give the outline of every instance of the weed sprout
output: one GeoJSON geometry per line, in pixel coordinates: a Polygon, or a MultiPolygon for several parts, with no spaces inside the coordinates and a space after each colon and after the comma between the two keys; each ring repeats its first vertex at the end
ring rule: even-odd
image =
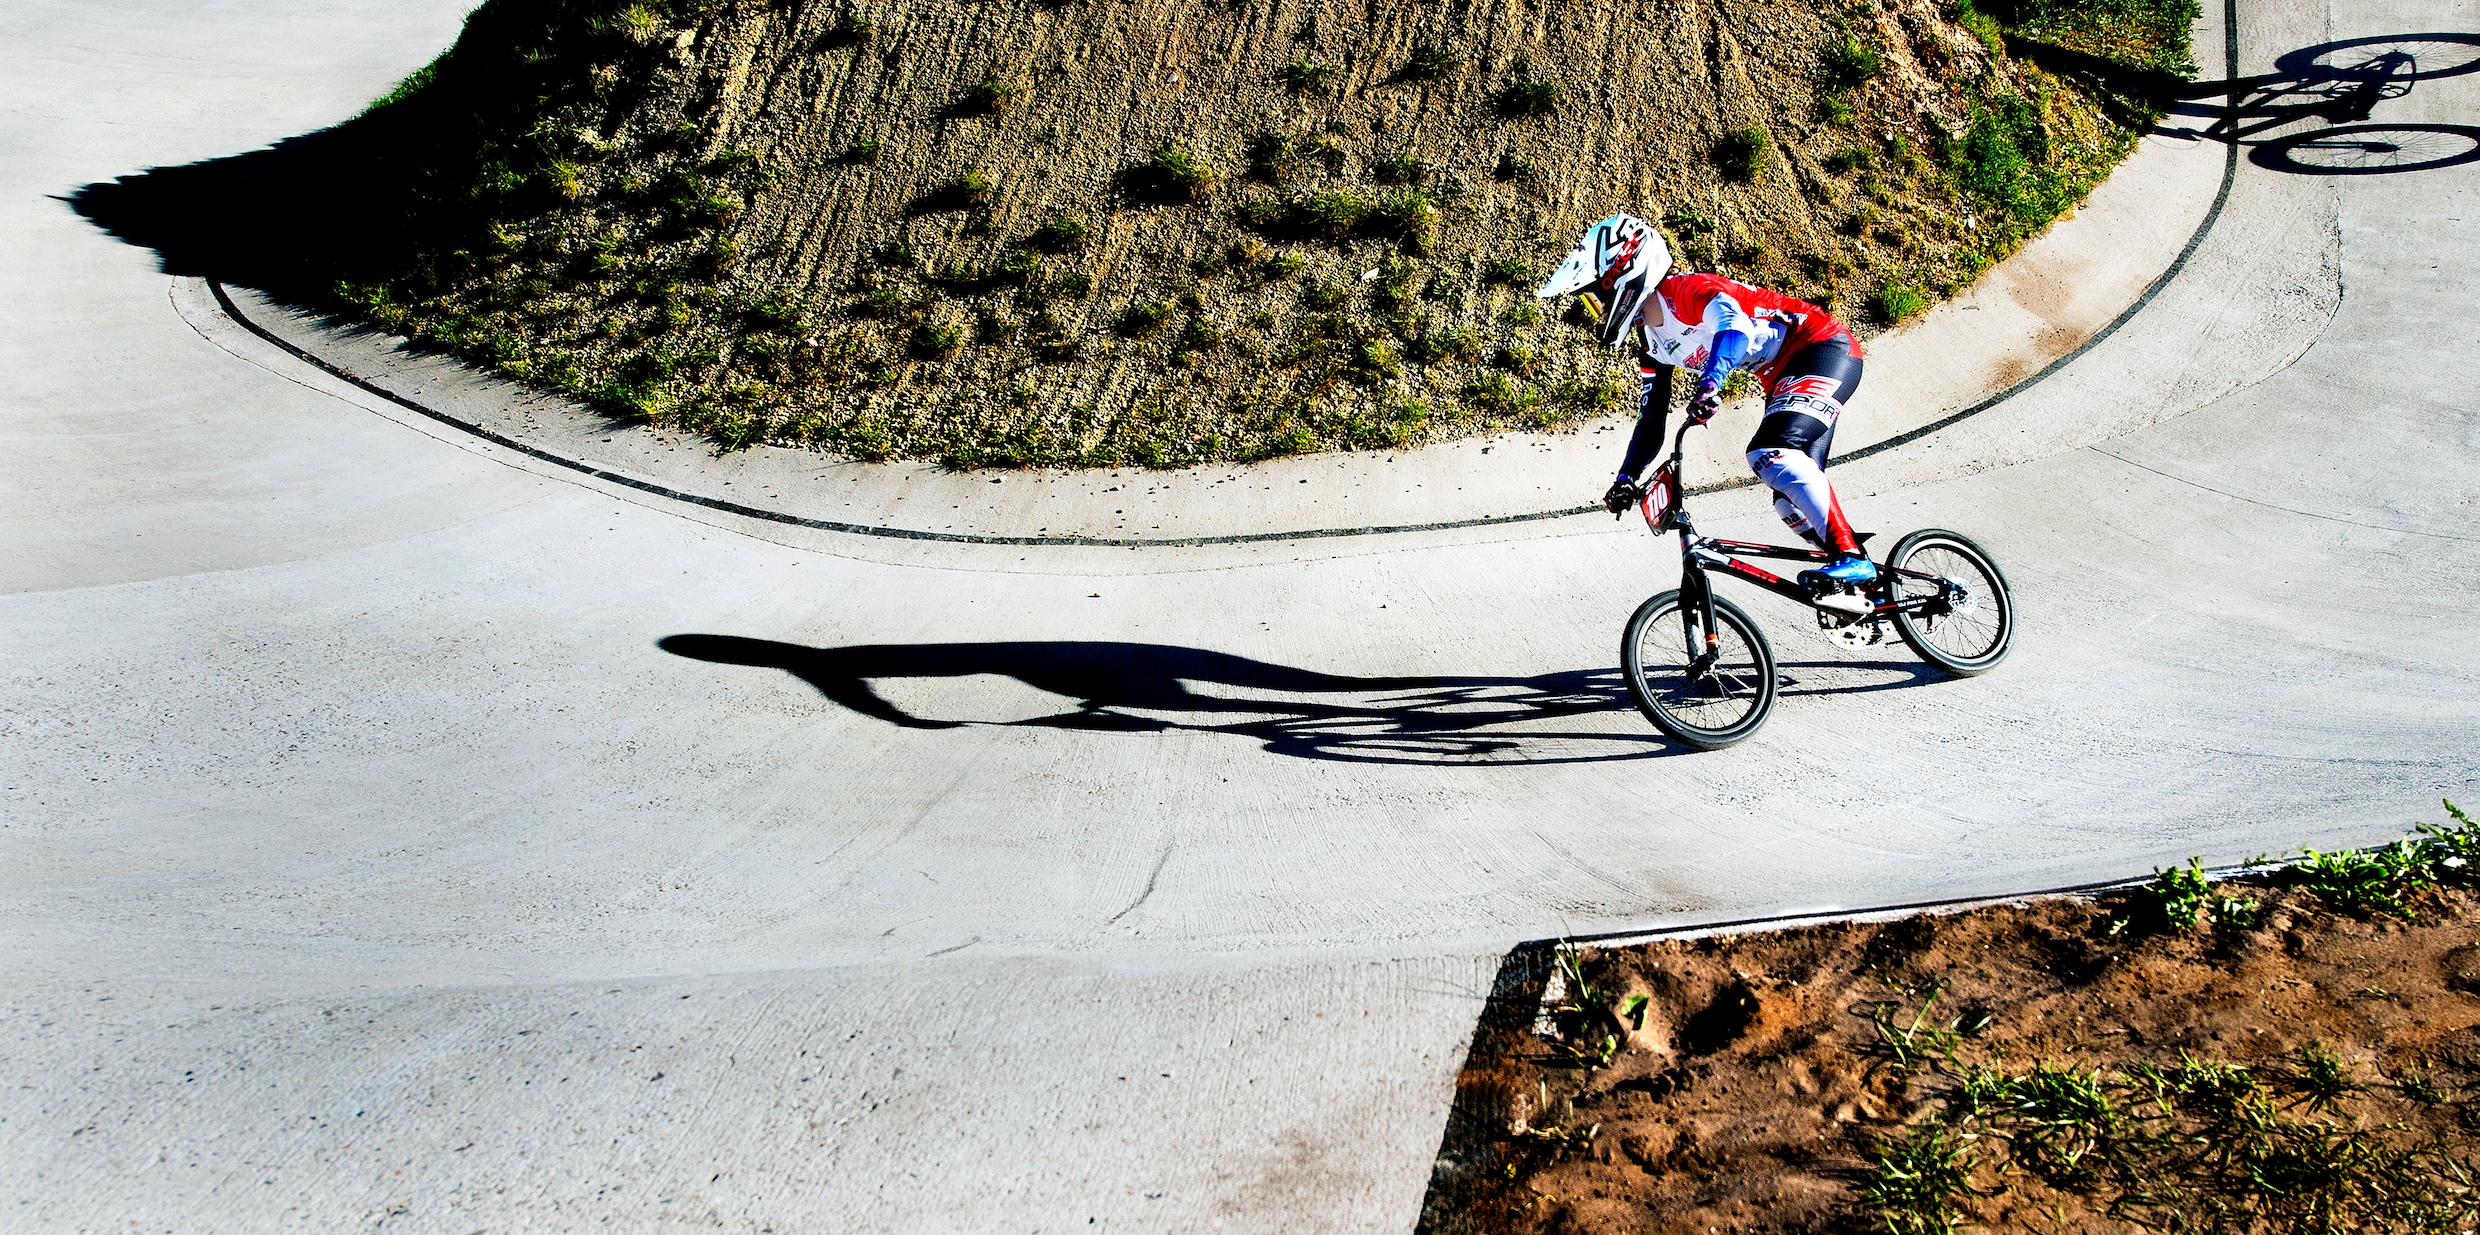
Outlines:
{"type": "Polygon", "coordinates": [[[1268,184],[1280,185],[1290,176],[1294,161],[1293,141],[1289,136],[1272,130],[1263,130],[1251,137],[1246,150],[1249,177],[1268,184]]]}
{"type": "Polygon", "coordinates": [[[1519,76],[1498,91],[1492,98],[1493,109],[1504,119],[1536,118],[1548,115],[1555,108],[1559,98],[1559,88],[1552,82],[1527,76],[1519,76]]]}
{"type": "Polygon", "coordinates": [[[944,323],[924,322],[914,328],[907,342],[907,351],[918,360],[943,360],[953,355],[961,348],[962,334],[960,328],[944,323]]]}
{"type": "Polygon", "coordinates": [[[1879,1139],[1861,1176],[1862,1198],[1875,1210],[1889,1235],[1953,1235],[1965,1220],[1964,1198],[1975,1194],[1970,1181],[1973,1165],[1973,1138],[1953,1128],[1941,1125],[1908,1130],[1903,1136],[1879,1139]]]}
{"type": "Polygon", "coordinates": [[[994,114],[1004,110],[1020,92],[1017,86],[994,75],[987,75],[968,87],[953,109],[960,115],[994,114]]]}
{"type": "Polygon", "coordinates": [[[1089,239],[1090,229],[1083,218],[1073,215],[1056,215],[1044,222],[1033,232],[1032,243],[1035,248],[1047,253],[1063,253],[1082,249],[1089,239]]]}
{"type": "MultiPolygon", "coordinates": [[[[1946,983],[1940,980],[1930,986],[1920,1007],[1907,1023],[1898,1021],[1899,1000],[1880,1000],[1870,1006],[1871,1019],[1881,1044],[1885,1047],[1899,1071],[1909,1072],[1918,1069],[1934,1055],[1951,1055],[1959,1039],[1956,1022],[1940,1026],[1929,1019],[1937,998],[1945,991],[1946,983]]],[[[1897,991],[1907,995],[1912,992],[1898,986],[1897,991]]]]}
{"type": "Polygon", "coordinates": [[[1115,319],[1113,325],[1120,334],[1132,338],[1140,338],[1153,334],[1166,324],[1173,310],[1169,303],[1158,301],[1141,301],[1128,304],[1115,319]]]}
{"type": "Polygon", "coordinates": [[[1278,76],[1284,86],[1295,94],[1315,94],[1324,92],[1334,79],[1337,72],[1333,66],[1311,61],[1304,56],[1296,59],[1283,67],[1278,76]]]}
{"type": "Polygon", "coordinates": [[[2345,850],[2327,854],[2313,849],[2303,850],[2304,858],[2289,869],[2291,880],[2341,909],[2359,914],[2380,913],[2408,920],[2414,916],[2408,898],[2435,884],[2434,868],[2424,848],[2407,840],[2369,850],[2345,850]]]}
{"type": "Polygon", "coordinates": [[[1380,158],[1371,164],[1371,176],[1381,185],[1407,185],[1417,183],[1428,175],[1428,165],[1418,157],[1405,152],[1380,158]]]}
{"type": "Polygon", "coordinates": [[[1433,44],[1424,43],[1415,45],[1401,72],[1403,79],[1419,81],[1433,81],[1447,76],[1461,64],[1461,56],[1451,49],[1433,44]]]}

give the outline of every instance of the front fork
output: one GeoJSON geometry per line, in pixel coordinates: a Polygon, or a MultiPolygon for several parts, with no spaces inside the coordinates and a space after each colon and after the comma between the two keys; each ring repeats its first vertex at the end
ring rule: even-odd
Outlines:
{"type": "Polygon", "coordinates": [[[1683,625],[1688,659],[1687,678],[1691,681],[1701,680],[1719,658],[1720,648],[1712,591],[1705,570],[1688,547],[1692,535],[1683,531],[1683,556],[1680,587],[1680,607],[1687,620],[1683,625]]]}

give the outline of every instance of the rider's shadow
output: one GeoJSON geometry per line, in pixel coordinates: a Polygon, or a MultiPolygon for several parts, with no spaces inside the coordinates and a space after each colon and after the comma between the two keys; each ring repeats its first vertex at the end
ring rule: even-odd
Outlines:
{"type": "MultiPolygon", "coordinates": [[[[1617,669],[1574,670],[1527,677],[1449,676],[1363,677],[1329,674],[1200,649],[1139,643],[1075,641],[867,645],[823,648],[722,635],[678,634],[658,641],[663,651],[696,661],[783,669],[853,712],[914,730],[1007,726],[1137,734],[1192,732],[1230,734],[1256,740],[1269,752],[1297,757],[1379,763],[1525,765],[1644,759],[1686,751],[1645,724],[1632,707],[1617,669]],[[1071,705],[1029,718],[1000,716],[1004,700],[993,699],[986,715],[923,716],[886,697],[899,683],[984,676],[1007,678],[1071,705]],[[1582,728],[1542,724],[1582,717],[1605,721],[1582,728]]],[[[1846,693],[1928,681],[1911,666],[1831,662],[1836,671],[1894,668],[1893,680],[1852,682],[1849,675],[1806,677],[1830,664],[1784,666],[1796,679],[1791,693],[1846,693]]]]}

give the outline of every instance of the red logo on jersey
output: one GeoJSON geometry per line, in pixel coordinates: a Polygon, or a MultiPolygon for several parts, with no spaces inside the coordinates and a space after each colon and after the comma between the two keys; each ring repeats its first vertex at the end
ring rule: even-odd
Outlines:
{"type": "Polygon", "coordinates": [[[1772,391],[1773,397],[1796,396],[1808,396],[1824,400],[1831,400],[1840,382],[1832,378],[1811,376],[1787,379],[1777,384],[1772,391]]]}

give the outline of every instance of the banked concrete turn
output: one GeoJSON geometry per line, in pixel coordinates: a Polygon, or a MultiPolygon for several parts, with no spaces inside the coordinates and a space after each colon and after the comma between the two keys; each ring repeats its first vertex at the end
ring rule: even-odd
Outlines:
{"type": "MultiPolygon", "coordinates": [[[[1760,739],[1719,755],[1680,755],[1626,709],[1610,666],[1618,622],[1668,572],[1643,530],[1585,520],[1327,543],[1158,550],[882,545],[682,511],[375,414],[322,374],[243,362],[188,324],[149,255],[94,234],[52,197],[135,168],[223,154],[342,117],[453,34],[450,8],[340,11],[270,2],[201,11],[38,3],[10,13],[3,248],[21,294],[0,304],[9,572],[0,611],[0,910],[8,962],[0,1212],[22,1229],[485,1228],[1403,1230],[1414,1218],[1465,1034],[1503,948],[1518,939],[2066,884],[2182,859],[2384,839],[2474,781],[2479,366],[2459,333],[2479,169],[2323,178],[2242,162],[2224,216],[2177,279],[2119,332],[2016,401],[1843,471],[1864,525],[1949,525],[1981,538],[2008,568],[2025,615],[2016,657],[1986,679],[1939,681],[1898,652],[1830,648],[1789,607],[1750,598],[1796,681],[1760,739]]],[[[2242,73],[2323,43],[2455,28],[2456,7],[2285,3],[2241,12],[2242,73]]],[[[2377,107],[2375,122],[2454,126],[2480,101],[2480,76],[2441,75],[2377,107]]],[[[1773,530],[1747,494],[1713,496],[1705,521],[1749,535],[1773,530]]]]}

